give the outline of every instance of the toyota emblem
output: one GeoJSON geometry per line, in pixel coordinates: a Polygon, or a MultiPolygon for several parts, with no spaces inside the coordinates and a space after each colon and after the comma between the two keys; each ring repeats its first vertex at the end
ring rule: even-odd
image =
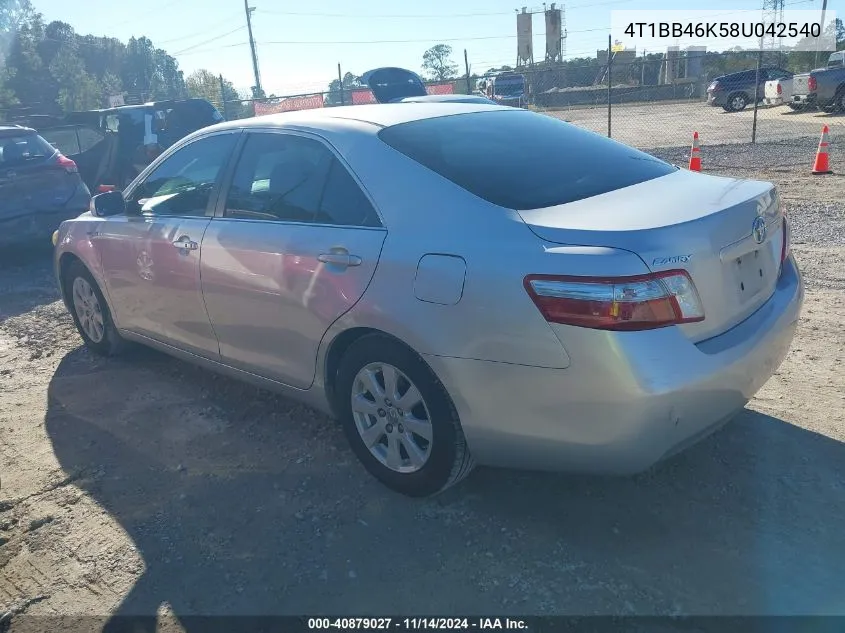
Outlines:
{"type": "Polygon", "coordinates": [[[752,234],[757,244],[761,244],[765,241],[767,234],[767,228],[765,220],[762,216],[757,216],[752,225],[752,234]]]}

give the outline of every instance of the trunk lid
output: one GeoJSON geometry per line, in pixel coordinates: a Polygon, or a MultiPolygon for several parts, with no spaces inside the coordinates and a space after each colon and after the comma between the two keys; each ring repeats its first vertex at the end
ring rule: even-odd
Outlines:
{"type": "Polygon", "coordinates": [[[688,271],[704,303],[705,321],[679,326],[692,341],[697,342],[725,332],[751,315],[773,294],[779,273],[782,242],[782,215],[776,189],[771,183],[723,178],[680,170],[671,174],[611,192],[556,207],[518,212],[538,238],[551,243],[624,249],[637,254],[652,272],[675,269],[688,271]]]}

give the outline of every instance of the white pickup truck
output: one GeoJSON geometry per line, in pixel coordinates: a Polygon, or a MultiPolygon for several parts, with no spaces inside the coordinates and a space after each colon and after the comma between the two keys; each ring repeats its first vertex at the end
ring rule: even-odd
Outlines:
{"type": "Polygon", "coordinates": [[[770,80],[765,82],[763,104],[772,107],[788,104],[791,109],[798,109],[793,107],[791,97],[793,80],[791,75],[790,77],[770,80]]]}

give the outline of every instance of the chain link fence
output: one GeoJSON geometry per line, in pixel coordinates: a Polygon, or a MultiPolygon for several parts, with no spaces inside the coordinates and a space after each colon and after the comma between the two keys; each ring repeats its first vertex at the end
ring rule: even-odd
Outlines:
{"type": "MultiPolygon", "coordinates": [[[[826,64],[827,54],[797,53],[783,54],[679,52],[675,58],[664,54],[638,56],[614,54],[608,67],[606,52],[598,51],[596,57],[553,65],[541,64],[513,71],[523,78],[522,106],[564,120],[681,164],[688,159],[693,133],[699,132],[705,168],[737,168],[784,167],[811,163],[824,125],[828,125],[833,153],[839,139],[845,138],[845,112],[835,106],[829,111],[819,108],[791,109],[792,76],[826,64]],[[726,84],[728,89],[708,93],[714,78],[745,71],[751,75],[726,84]],[[770,76],[781,76],[781,80],[764,81],[770,76]],[[758,62],[760,82],[755,91],[758,62]]],[[[303,109],[374,103],[370,90],[357,86],[329,92],[312,93],[258,100],[231,101],[217,104],[228,120],[303,109]]],[[[487,75],[428,83],[429,94],[460,94],[475,93],[497,98],[487,75]]]]}

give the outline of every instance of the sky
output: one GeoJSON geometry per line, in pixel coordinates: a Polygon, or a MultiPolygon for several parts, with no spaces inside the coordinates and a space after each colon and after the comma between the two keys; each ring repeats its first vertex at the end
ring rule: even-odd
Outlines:
{"type": "MultiPolygon", "coordinates": [[[[516,12],[526,0],[406,0],[402,2],[383,0],[323,0],[319,4],[278,0],[250,0],[262,82],[266,94],[291,95],[324,90],[337,73],[338,62],[344,72],[360,74],[369,69],[389,65],[420,71],[423,52],[435,44],[445,43],[453,47],[453,59],[463,73],[464,49],[473,73],[516,62],[516,12]]],[[[71,24],[78,33],[117,37],[125,42],[130,36],[148,36],[154,44],[176,57],[186,76],[201,67],[230,80],[239,90],[248,91],[253,81],[243,0],[145,0],[139,3],[113,0],[31,0],[46,21],[59,20],[71,24]]],[[[596,49],[606,49],[612,10],[760,10],[763,0],[594,0],[573,0],[565,4],[566,58],[596,56],[596,49]]],[[[533,25],[535,60],[541,60],[545,52],[543,15],[535,15],[533,25]]],[[[786,0],[786,9],[820,11],[822,0],[786,0]]],[[[835,10],[842,16],[845,0],[828,0],[828,11],[835,10]]],[[[528,9],[542,10],[542,4],[528,5],[528,9]]]]}

